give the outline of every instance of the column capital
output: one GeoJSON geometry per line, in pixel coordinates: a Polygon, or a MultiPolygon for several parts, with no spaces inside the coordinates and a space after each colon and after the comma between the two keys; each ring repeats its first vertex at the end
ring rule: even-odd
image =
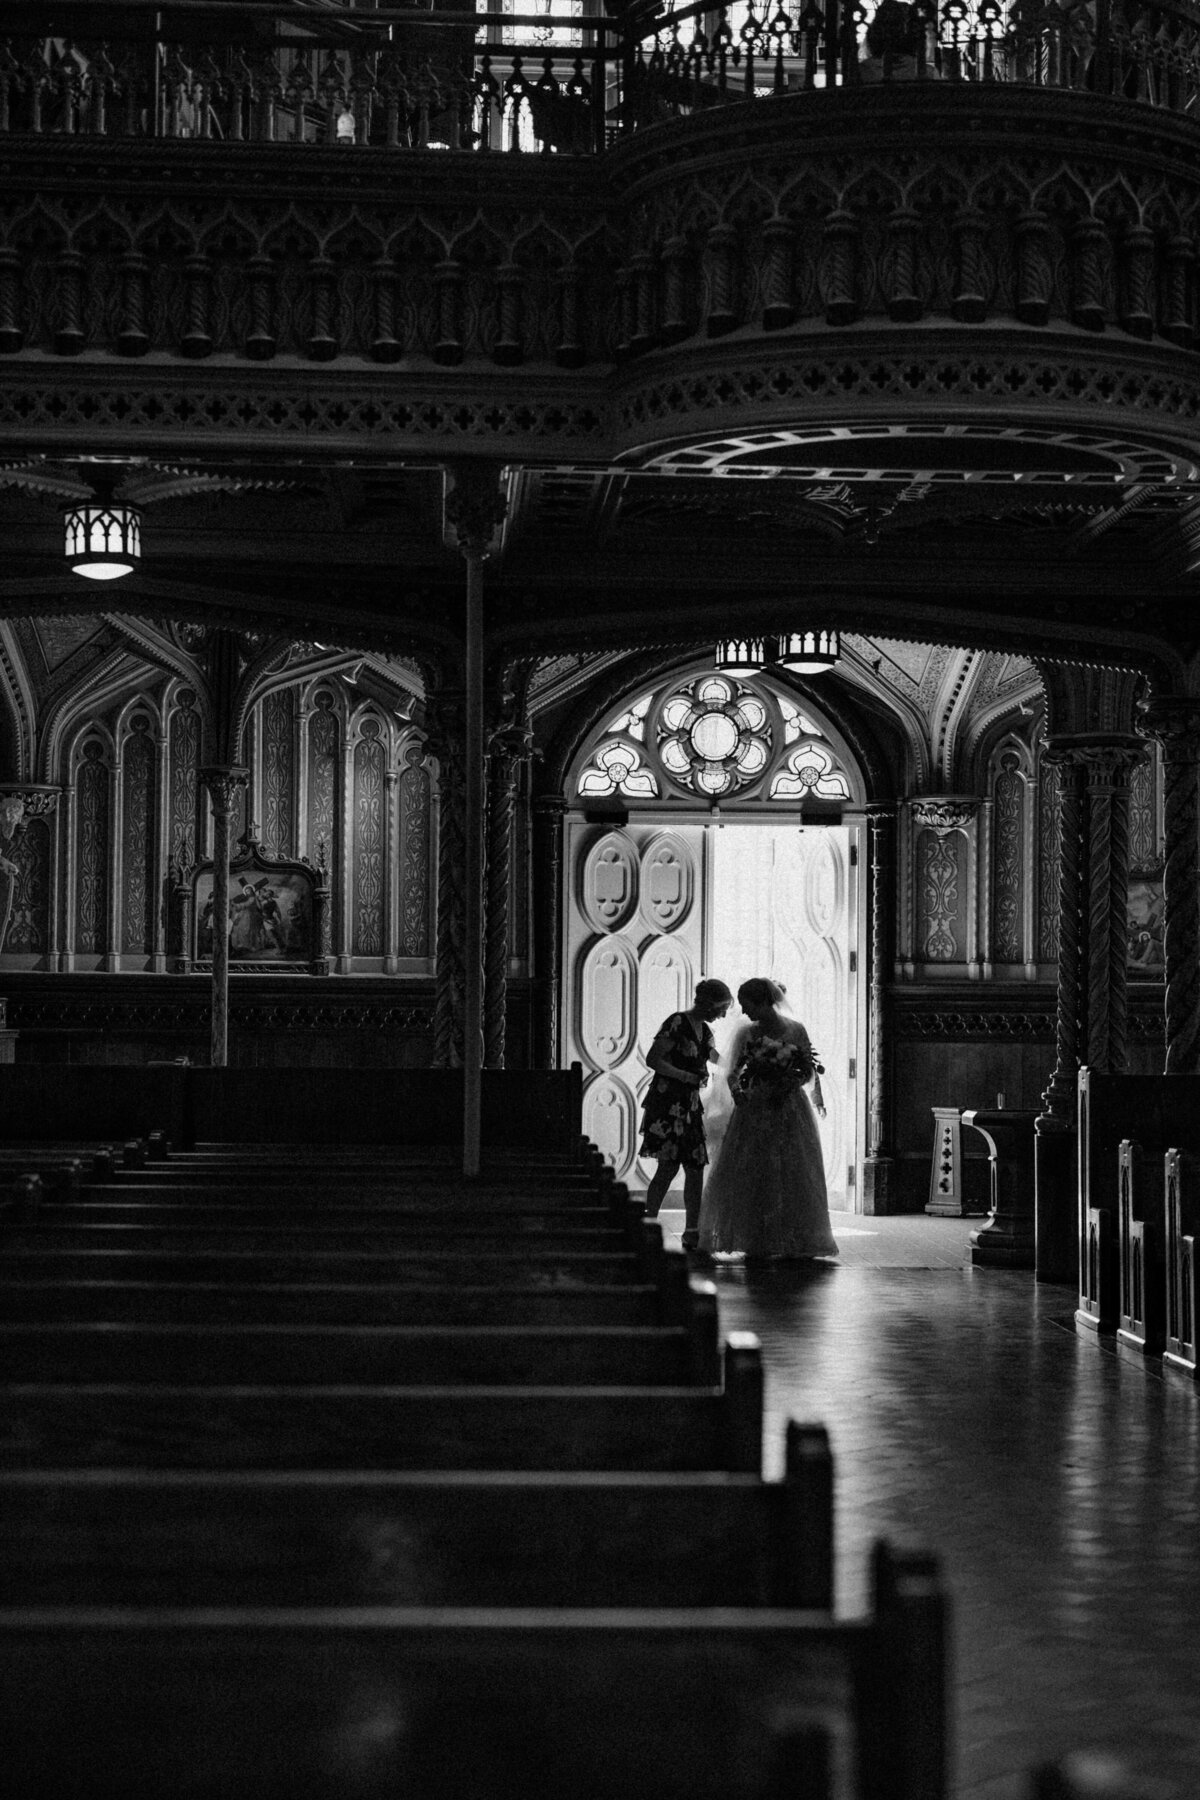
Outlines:
{"type": "Polygon", "coordinates": [[[16,812],[16,806],[7,803],[21,802],[21,811],[15,822],[19,824],[47,815],[55,810],[61,790],[56,784],[10,782],[0,784],[0,809],[6,809],[10,814],[16,812]]]}
{"type": "Polygon", "coordinates": [[[499,468],[492,463],[466,461],[449,464],[444,504],[445,534],[466,558],[485,559],[495,546],[495,541],[507,514],[507,498],[504,492],[499,468]]]}
{"type": "Polygon", "coordinates": [[[1146,751],[1144,739],[1125,733],[1063,734],[1050,737],[1042,758],[1043,762],[1055,764],[1065,771],[1074,770],[1077,779],[1093,792],[1127,788],[1133,769],[1145,760],[1146,751]]]}
{"type": "Polygon", "coordinates": [[[1200,762],[1200,698],[1174,695],[1148,698],[1138,704],[1139,728],[1143,735],[1156,741],[1162,746],[1165,761],[1184,764],[1200,762]]]}
{"type": "Polygon", "coordinates": [[[247,767],[236,765],[209,765],[200,768],[197,772],[199,780],[209,793],[214,811],[229,814],[236,804],[239,791],[247,786],[250,772],[247,767]]]}
{"type": "Polygon", "coordinates": [[[980,798],[973,796],[941,795],[915,796],[910,802],[914,823],[918,828],[931,829],[943,836],[954,829],[965,829],[975,820],[981,804],[980,798]]]}

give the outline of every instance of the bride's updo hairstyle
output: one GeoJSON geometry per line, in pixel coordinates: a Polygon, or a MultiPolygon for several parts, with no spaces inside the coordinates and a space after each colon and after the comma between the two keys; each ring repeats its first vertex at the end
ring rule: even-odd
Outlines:
{"type": "Polygon", "coordinates": [[[749,979],[739,987],[737,996],[739,1003],[744,1005],[747,1001],[754,1006],[763,1006],[768,1004],[778,1007],[784,999],[785,989],[782,985],[768,978],[759,977],[749,979]]]}

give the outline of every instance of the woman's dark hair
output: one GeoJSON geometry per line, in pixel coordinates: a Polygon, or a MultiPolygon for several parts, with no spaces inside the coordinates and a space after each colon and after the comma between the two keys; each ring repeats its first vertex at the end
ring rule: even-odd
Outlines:
{"type": "Polygon", "coordinates": [[[700,1001],[715,1004],[732,1002],[733,996],[731,991],[725,983],[715,978],[705,978],[698,983],[694,992],[694,998],[700,1001]]]}
{"type": "Polygon", "coordinates": [[[756,977],[744,982],[739,988],[737,998],[743,1005],[747,1000],[752,1005],[758,1006],[769,1004],[776,1006],[782,1001],[785,991],[782,985],[768,978],[756,977]]]}

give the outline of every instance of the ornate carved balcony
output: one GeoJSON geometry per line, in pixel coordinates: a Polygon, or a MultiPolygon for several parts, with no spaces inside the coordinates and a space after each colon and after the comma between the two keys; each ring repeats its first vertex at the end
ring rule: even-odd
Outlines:
{"type": "Polygon", "coordinates": [[[236,42],[219,7],[163,15],[191,34],[160,42],[148,10],[140,38],[71,40],[72,0],[46,9],[64,35],[6,39],[0,50],[0,425],[11,442],[44,442],[69,428],[132,446],[290,440],[425,455],[463,448],[526,459],[602,462],[708,428],[861,417],[1020,414],[1099,424],[1118,407],[1166,444],[1184,441],[1199,405],[1195,252],[1200,15],[1191,5],[1074,6],[885,0],[872,12],[826,4],[629,10],[622,20],[382,11],[312,27],[312,13],[250,9],[236,42]],[[542,42],[503,42],[541,21],[542,42]]]}

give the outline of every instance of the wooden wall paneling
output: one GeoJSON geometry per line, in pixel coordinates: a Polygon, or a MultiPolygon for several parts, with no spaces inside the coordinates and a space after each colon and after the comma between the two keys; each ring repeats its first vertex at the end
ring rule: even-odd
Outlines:
{"type": "Polygon", "coordinates": [[[104,746],[98,737],[86,735],[76,773],[76,822],[75,939],[73,947],[75,956],[88,958],[92,968],[100,965],[108,939],[109,889],[110,774],[104,755],[104,746]]]}
{"type": "Polygon", "coordinates": [[[384,726],[373,712],[358,720],[352,755],[351,828],[348,832],[347,894],[351,897],[347,911],[353,916],[346,949],[348,956],[381,966],[386,952],[386,894],[384,868],[387,837],[385,815],[386,794],[384,726]]]}
{"type": "Polygon", "coordinates": [[[147,966],[153,954],[155,905],[156,766],[157,758],[149,712],[139,701],[129,718],[121,746],[120,863],[120,926],[119,953],[122,966],[147,966]]]}

